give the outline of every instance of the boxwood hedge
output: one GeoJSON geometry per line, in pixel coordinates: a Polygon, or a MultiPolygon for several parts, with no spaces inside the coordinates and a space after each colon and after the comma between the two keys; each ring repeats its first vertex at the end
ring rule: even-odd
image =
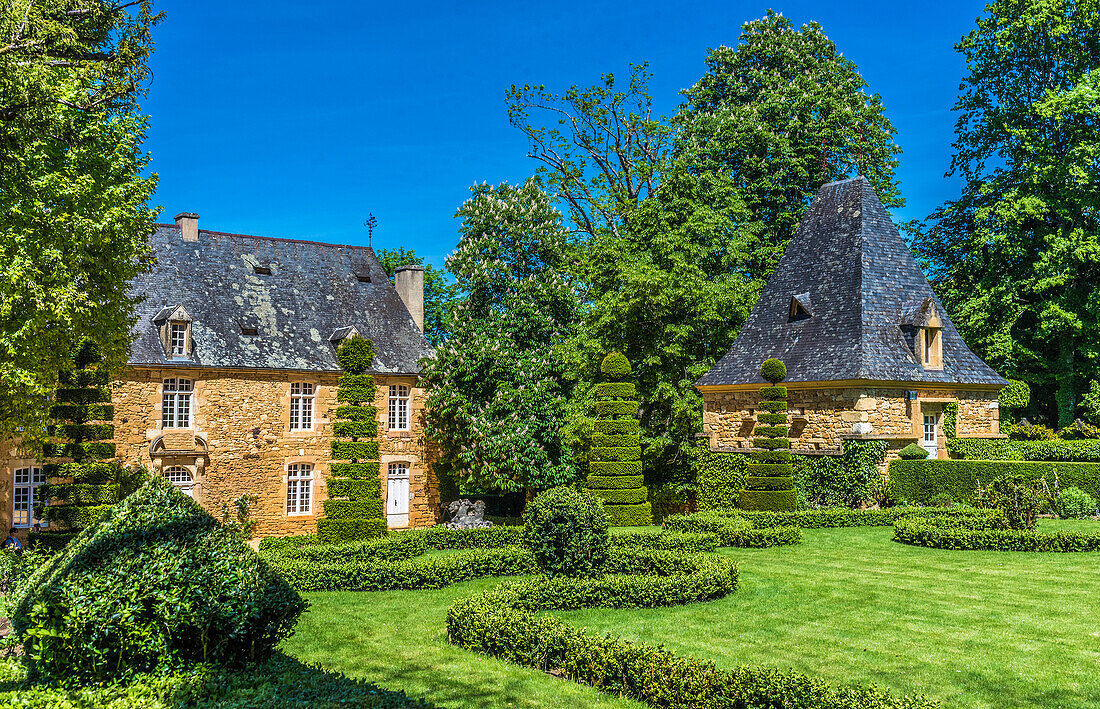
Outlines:
{"type": "Polygon", "coordinates": [[[898,520],[894,525],[894,541],[919,546],[955,550],[1021,551],[1028,552],[1083,552],[1100,551],[1100,532],[1088,533],[1061,530],[1049,533],[1034,530],[997,528],[987,520],[980,524],[960,524],[958,519],[947,517],[911,517],[898,520]]]}
{"type": "Polygon", "coordinates": [[[1045,477],[1052,486],[1056,475],[1061,488],[1075,486],[1085,491],[1095,499],[1100,498],[1100,463],[1032,461],[963,460],[893,460],[889,466],[889,490],[892,497],[919,504],[928,504],[936,495],[947,494],[957,502],[972,502],[979,482],[986,483],[1001,475],[1021,475],[1030,481],[1045,477]]]}

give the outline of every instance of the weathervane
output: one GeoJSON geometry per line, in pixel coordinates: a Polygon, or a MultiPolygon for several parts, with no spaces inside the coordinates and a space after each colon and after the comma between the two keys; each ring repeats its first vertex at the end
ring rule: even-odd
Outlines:
{"type": "Polygon", "coordinates": [[[367,220],[363,224],[368,230],[368,246],[372,245],[371,240],[372,240],[373,232],[376,227],[378,222],[373,213],[370,213],[367,220]]]}

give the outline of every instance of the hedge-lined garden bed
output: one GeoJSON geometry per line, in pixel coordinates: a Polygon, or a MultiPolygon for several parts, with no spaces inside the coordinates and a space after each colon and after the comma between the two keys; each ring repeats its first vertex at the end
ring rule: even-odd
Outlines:
{"type": "Polygon", "coordinates": [[[895,523],[893,539],[898,542],[918,546],[954,550],[1018,551],[1029,552],[1056,552],[1060,553],[1100,551],[1100,533],[1086,533],[1061,530],[1054,532],[1044,532],[1026,529],[1009,529],[997,528],[989,519],[960,524],[960,519],[946,517],[929,517],[925,518],[903,518],[895,523]]]}
{"type": "Polygon", "coordinates": [[[974,500],[979,481],[984,484],[1004,475],[1020,475],[1029,480],[1044,478],[1053,486],[1056,475],[1060,488],[1076,486],[1096,499],[1100,499],[1100,463],[1083,463],[1036,461],[965,460],[895,460],[890,462],[888,484],[891,497],[918,504],[928,504],[936,495],[947,494],[956,502],[968,503],[974,500]]]}

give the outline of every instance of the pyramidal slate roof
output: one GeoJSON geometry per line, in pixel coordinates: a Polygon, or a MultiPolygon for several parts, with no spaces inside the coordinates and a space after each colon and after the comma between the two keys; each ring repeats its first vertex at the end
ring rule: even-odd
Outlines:
{"type": "Polygon", "coordinates": [[[777,357],[787,364],[788,382],[853,380],[1003,386],[1007,383],[965,345],[867,179],[862,176],[822,186],[729,352],[695,384],[700,387],[760,383],[759,367],[764,358],[777,357]],[[924,370],[912,349],[913,325],[919,325],[933,305],[942,323],[943,370],[924,370]]]}
{"type": "Polygon", "coordinates": [[[375,342],[374,372],[412,374],[420,372],[419,360],[432,352],[371,248],[222,233],[199,229],[197,241],[185,241],[176,225],[160,225],[150,240],[156,266],[133,281],[130,295],[144,299],[137,307],[136,337],[129,363],[135,365],[340,371],[335,356],[335,341],[353,330],[375,342]],[[161,342],[158,321],[181,306],[192,319],[193,356],[191,360],[168,359],[161,342]]]}

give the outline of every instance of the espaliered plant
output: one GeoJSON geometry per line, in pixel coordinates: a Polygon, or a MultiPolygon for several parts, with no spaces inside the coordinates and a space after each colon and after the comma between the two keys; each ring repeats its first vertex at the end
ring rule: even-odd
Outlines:
{"type": "Polygon", "coordinates": [[[612,526],[652,525],[652,511],[642,473],[639,422],[636,416],[638,408],[635,385],[625,381],[631,374],[631,366],[626,357],[619,352],[612,352],[601,362],[601,372],[608,381],[596,384],[594,408],[597,418],[592,436],[586,489],[589,493],[602,499],[612,526]]]}
{"type": "Polygon", "coordinates": [[[324,518],[317,521],[317,537],[324,543],[341,543],[361,540],[384,535],[387,529],[381,492],[377,414],[373,376],[365,373],[373,363],[374,353],[373,342],[357,334],[342,341],[337,352],[337,360],[344,372],[339,381],[331,450],[330,477],[326,484],[329,499],[324,502],[324,518]]]}
{"type": "Polygon", "coordinates": [[[787,376],[786,367],[782,361],[772,358],[761,363],[760,375],[771,385],[761,388],[760,412],[757,416],[753,442],[754,449],[750,454],[751,461],[746,468],[745,487],[739,495],[738,507],[747,510],[795,510],[797,497],[794,488],[787,420],[787,387],[777,384],[787,376]]]}
{"type": "Polygon", "coordinates": [[[120,484],[125,476],[120,464],[106,460],[115,457],[114,430],[114,406],[110,404],[109,373],[101,365],[101,355],[91,343],[84,342],[73,358],[74,369],[62,371],[50,415],[55,422],[48,431],[56,440],[43,446],[43,456],[51,461],[42,466],[49,483],[39,488],[36,513],[56,529],[34,535],[36,542],[53,548],[62,547],[80,530],[92,525],[124,495],[120,484]]]}

